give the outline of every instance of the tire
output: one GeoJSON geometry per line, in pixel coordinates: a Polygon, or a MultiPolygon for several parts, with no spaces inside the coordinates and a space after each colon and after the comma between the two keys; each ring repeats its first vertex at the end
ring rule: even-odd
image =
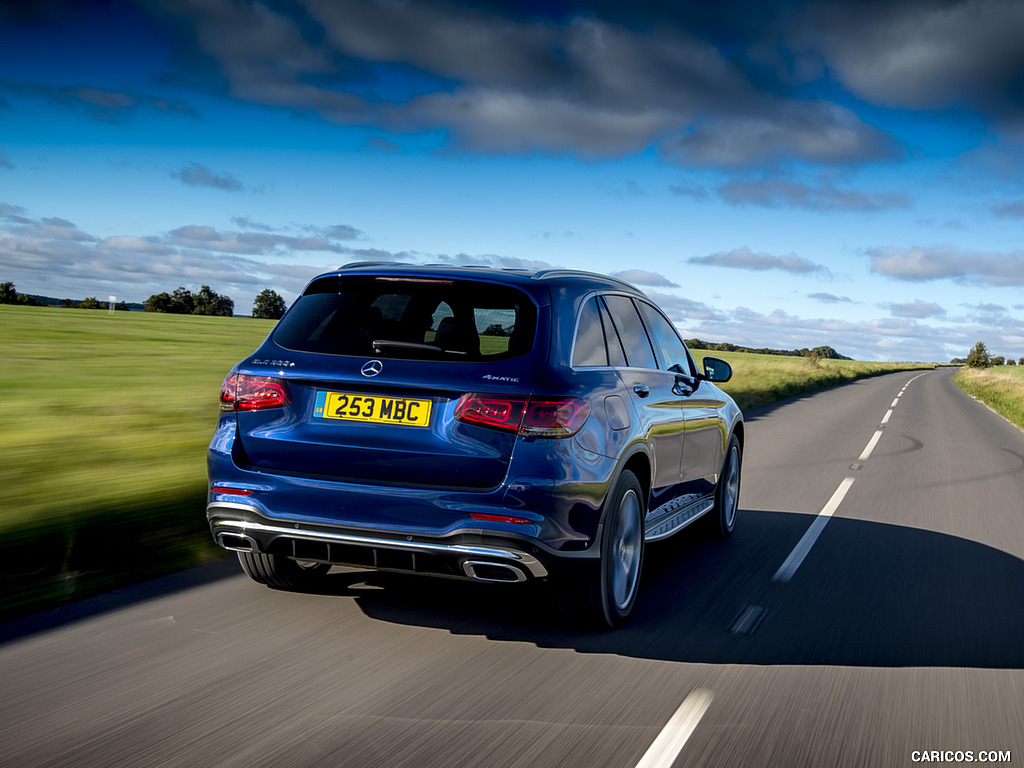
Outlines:
{"type": "Polygon", "coordinates": [[[721,474],[715,492],[715,505],[708,517],[708,529],[713,537],[724,540],[731,536],[735,527],[738,504],[742,463],[742,451],[737,437],[733,434],[728,444],[721,474]]]}
{"type": "Polygon", "coordinates": [[[329,564],[309,561],[299,561],[279,555],[266,554],[251,552],[236,552],[242,568],[253,581],[274,588],[290,590],[301,590],[314,588],[321,583],[331,567],[329,564]]]}
{"type": "Polygon", "coordinates": [[[637,597],[644,553],[644,518],[646,509],[641,486],[633,473],[625,469],[621,474],[608,498],[601,539],[600,562],[567,579],[559,593],[562,614],[585,625],[603,629],[612,629],[622,626],[632,613],[637,597]]]}

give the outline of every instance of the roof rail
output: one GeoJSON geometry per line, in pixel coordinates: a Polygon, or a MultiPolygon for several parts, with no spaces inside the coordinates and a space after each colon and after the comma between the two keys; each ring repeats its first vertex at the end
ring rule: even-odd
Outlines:
{"type": "Polygon", "coordinates": [[[565,277],[595,277],[610,281],[635,290],[635,286],[619,278],[595,272],[580,270],[560,268],[537,271],[531,276],[535,279],[541,280],[565,277]]]}
{"type": "Polygon", "coordinates": [[[409,265],[409,262],[404,262],[380,260],[374,261],[369,261],[352,262],[342,265],[337,269],[341,270],[365,267],[388,266],[405,265],[409,265]]]}

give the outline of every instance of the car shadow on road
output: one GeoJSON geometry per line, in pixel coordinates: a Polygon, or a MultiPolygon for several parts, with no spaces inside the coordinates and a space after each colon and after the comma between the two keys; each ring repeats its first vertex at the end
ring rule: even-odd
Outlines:
{"type": "Polygon", "coordinates": [[[532,642],[538,646],[670,661],[728,664],[1024,668],[1024,561],[1000,550],[962,538],[903,526],[834,518],[789,583],[773,583],[771,579],[812,518],[799,513],[741,510],[741,526],[729,542],[708,542],[688,532],[648,549],[640,598],[630,624],[616,632],[579,632],[559,616],[546,590],[512,585],[485,585],[372,573],[341,573],[330,577],[333,596],[352,596],[365,614],[377,620],[446,629],[457,634],[485,636],[496,641],[532,642]],[[760,617],[760,622],[739,622],[741,615],[760,617]]]}

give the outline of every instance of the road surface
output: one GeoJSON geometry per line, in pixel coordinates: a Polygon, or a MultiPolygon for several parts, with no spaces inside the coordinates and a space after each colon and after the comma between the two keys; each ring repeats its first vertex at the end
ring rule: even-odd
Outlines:
{"type": "Polygon", "coordinates": [[[638,609],[628,628],[613,633],[581,634],[564,627],[535,591],[347,571],[333,574],[327,594],[289,594],[250,583],[232,559],[0,627],[0,766],[224,766],[483,767],[898,766],[986,759],[1024,764],[1024,434],[953,387],[951,369],[894,374],[846,385],[750,413],[738,528],[729,542],[708,542],[690,533],[649,548],[638,609]]]}

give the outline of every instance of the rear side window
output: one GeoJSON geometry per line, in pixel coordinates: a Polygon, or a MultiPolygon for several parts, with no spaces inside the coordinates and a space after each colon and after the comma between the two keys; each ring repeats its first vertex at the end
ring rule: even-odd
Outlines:
{"type": "Polygon", "coordinates": [[[362,275],[325,277],[312,284],[280,322],[273,334],[274,342],[287,349],[324,354],[430,360],[473,361],[505,359],[520,356],[532,349],[536,326],[536,307],[526,294],[516,288],[478,281],[362,275]]]}
{"type": "Polygon", "coordinates": [[[633,301],[626,296],[608,295],[604,299],[625,352],[628,366],[654,369],[658,367],[651,344],[633,301]]]}
{"type": "Polygon", "coordinates": [[[573,352],[572,367],[583,367],[626,366],[626,358],[610,317],[602,299],[598,297],[592,297],[585,304],[580,313],[573,352]]]}

